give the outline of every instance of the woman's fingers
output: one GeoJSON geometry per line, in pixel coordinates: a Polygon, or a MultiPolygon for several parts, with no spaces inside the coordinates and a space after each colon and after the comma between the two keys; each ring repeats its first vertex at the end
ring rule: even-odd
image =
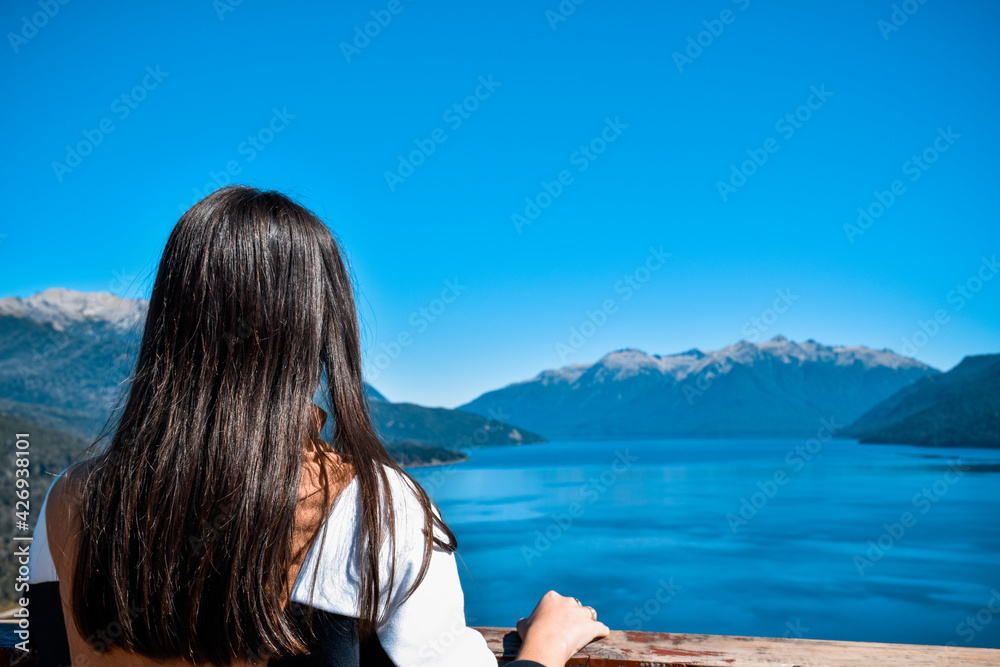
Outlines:
{"type": "Polygon", "coordinates": [[[520,619],[516,626],[523,643],[519,656],[525,659],[532,659],[543,664],[563,664],[576,652],[593,641],[607,636],[611,630],[597,619],[597,612],[593,607],[584,605],[576,598],[563,596],[550,590],[542,598],[529,617],[520,619]]]}
{"type": "Polygon", "coordinates": [[[574,597],[563,596],[554,591],[549,591],[542,598],[529,617],[519,619],[516,625],[517,632],[523,639],[534,624],[540,621],[551,623],[556,619],[561,617],[570,626],[564,626],[563,630],[569,630],[574,625],[578,633],[591,631],[595,632],[594,638],[606,636],[609,631],[606,625],[598,622],[598,613],[594,607],[584,604],[578,599],[574,597]]]}

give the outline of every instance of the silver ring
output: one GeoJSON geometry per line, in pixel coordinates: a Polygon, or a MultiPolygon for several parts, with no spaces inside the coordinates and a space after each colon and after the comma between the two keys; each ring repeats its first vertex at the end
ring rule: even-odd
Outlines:
{"type": "Polygon", "coordinates": [[[590,606],[587,606],[586,609],[589,609],[591,613],[592,619],[592,620],[596,622],[598,617],[597,614],[596,609],[590,606]]]}
{"type": "Polygon", "coordinates": [[[578,605],[583,606],[580,600],[579,599],[574,597],[574,600],[578,605]]]}

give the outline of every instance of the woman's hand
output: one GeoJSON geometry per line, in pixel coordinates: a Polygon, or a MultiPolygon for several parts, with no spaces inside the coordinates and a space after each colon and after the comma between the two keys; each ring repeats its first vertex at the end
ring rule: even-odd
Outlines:
{"type": "Polygon", "coordinates": [[[517,657],[524,660],[532,660],[549,667],[563,667],[574,654],[593,640],[607,636],[610,628],[597,621],[597,613],[592,607],[584,606],[575,598],[562,596],[554,591],[549,591],[543,597],[529,617],[520,619],[517,624],[517,630],[522,640],[522,645],[517,657]]]}

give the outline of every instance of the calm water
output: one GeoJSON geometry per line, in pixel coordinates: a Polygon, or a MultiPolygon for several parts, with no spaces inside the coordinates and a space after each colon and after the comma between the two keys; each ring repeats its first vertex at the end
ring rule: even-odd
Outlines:
{"type": "Polygon", "coordinates": [[[515,448],[478,449],[467,463],[411,470],[437,501],[459,540],[460,554],[469,572],[462,572],[469,624],[509,626],[529,612],[541,594],[551,587],[597,608],[604,622],[616,629],[1000,647],[1000,615],[987,609],[1000,607],[1000,451],[860,445],[853,441],[827,441],[816,454],[794,452],[805,441],[776,439],[561,442],[515,448]]]}
{"type": "MultiPolygon", "coordinates": [[[[987,609],[1000,607],[1000,562],[1000,471],[1000,451],[857,445],[854,441],[827,442],[816,455],[794,453],[804,442],[793,440],[562,442],[516,448],[479,449],[464,464],[411,470],[438,502],[460,541],[460,554],[471,575],[462,573],[470,624],[509,626],[531,610],[541,593],[552,587],[596,607],[609,627],[623,629],[1000,647],[1000,616],[987,609]],[[759,506],[746,523],[727,521],[727,513],[739,518],[743,498],[759,506]],[[868,559],[869,539],[889,547],[868,559]],[[903,527],[900,516],[909,511],[913,518],[903,527]],[[959,459],[965,470],[949,470],[959,459]]],[[[0,624],[0,646],[9,641],[6,624],[0,624]]]]}

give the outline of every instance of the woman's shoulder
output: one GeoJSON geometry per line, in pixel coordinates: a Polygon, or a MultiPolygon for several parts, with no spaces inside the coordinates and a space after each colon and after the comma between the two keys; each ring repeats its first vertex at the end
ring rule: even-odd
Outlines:
{"type": "Polygon", "coordinates": [[[82,494],[88,479],[95,469],[100,461],[99,457],[90,457],[76,462],[67,467],[53,482],[50,492],[50,497],[59,496],[66,500],[82,494]]]}
{"type": "Polygon", "coordinates": [[[80,516],[80,511],[87,482],[99,462],[97,458],[89,458],[77,462],[67,468],[53,481],[46,498],[44,510],[44,524],[49,551],[58,571],[67,558],[71,556],[82,524],[80,516]]]}
{"type": "Polygon", "coordinates": [[[47,507],[46,517],[50,522],[55,510],[63,512],[75,512],[82,501],[87,483],[99,462],[98,457],[91,457],[77,462],[71,465],[58,475],[50,487],[46,503],[47,507]]]}

